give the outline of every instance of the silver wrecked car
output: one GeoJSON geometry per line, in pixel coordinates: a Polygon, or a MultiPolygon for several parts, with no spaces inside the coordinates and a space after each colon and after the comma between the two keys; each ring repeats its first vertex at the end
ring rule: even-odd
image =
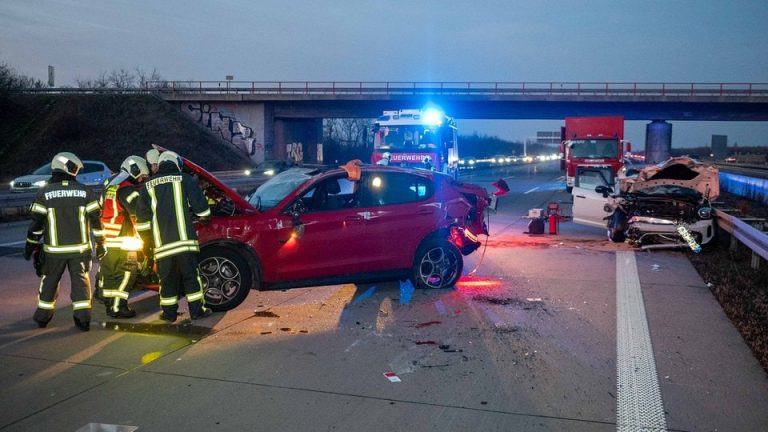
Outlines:
{"type": "Polygon", "coordinates": [[[576,223],[607,228],[608,239],[615,242],[628,241],[644,248],[663,248],[688,247],[699,252],[700,246],[709,243],[715,236],[714,213],[710,203],[719,196],[719,172],[717,168],[688,157],[674,157],[663,163],[638,170],[626,170],[615,178],[610,168],[590,167],[580,167],[577,173],[573,196],[573,219],[576,223]]]}

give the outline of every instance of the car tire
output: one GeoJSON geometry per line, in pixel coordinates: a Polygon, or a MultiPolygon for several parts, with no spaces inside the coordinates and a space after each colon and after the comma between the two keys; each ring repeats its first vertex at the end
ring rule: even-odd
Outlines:
{"type": "Polygon", "coordinates": [[[626,240],[627,219],[626,215],[622,212],[617,210],[611,216],[608,223],[607,236],[610,241],[620,243],[626,240]]]}
{"type": "Polygon", "coordinates": [[[439,289],[451,287],[457,282],[463,272],[463,259],[458,249],[447,240],[439,238],[430,238],[423,242],[417,251],[412,270],[411,282],[417,289],[439,289]]]}
{"type": "Polygon", "coordinates": [[[253,280],[251,270],[246,259],[234,249],[223,247],[211,247],[201,250],[199,269],[203,284],[203,288],[206,306],[215,311],[228,311],[240,305],[245,299],[250,291],[253,280]]]}

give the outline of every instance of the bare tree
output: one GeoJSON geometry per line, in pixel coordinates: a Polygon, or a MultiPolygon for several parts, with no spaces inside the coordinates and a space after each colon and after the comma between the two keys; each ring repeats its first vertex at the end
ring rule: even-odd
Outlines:
{"type": "Polygon", "coordinates": [[[348,118],[341,119],[326,119],[324,126],[324,134],[326,138],[339,143],[341,145],[360,147],[368,146],[368,132],[371,128],[372,124],[372,119],[348,118]]]}
{"type": "Polygon", "coordinates": [[[117,89],[121,89],[136,88],[137,77],[130,72],[122,68],[119,70],[113,70],[109,73],[108,78],[108,87],[117,89]]]}
{"type": "Polygon", "coordinates": [[[154,67],[151,72],[147,72],[138,67],[135,68],[135,73],[139,87],[144,88],[146,87],[148,82],[155,82],[164,80],[161,76],[154,67]]]}
{"type": "Polygon", "coordinates": [[[6,92],[10,90],[19,90],[29,88],[44,88],[45,84],[41,81],[32,77],[18,73],[16,70],[6,63],[0,63],[0,91],[6,92]]]}

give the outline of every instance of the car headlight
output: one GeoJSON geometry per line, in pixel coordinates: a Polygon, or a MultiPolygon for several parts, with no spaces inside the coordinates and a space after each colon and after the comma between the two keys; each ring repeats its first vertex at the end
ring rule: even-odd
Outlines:
{"type": "Polygon", "coordinates": [[[47,181],[45,180],[41,180],[33,183],[33,186],[40,187],[42,187],[46,185],[47,183],[47,181]]]}
{"type": "Polygon", "coordinates": [[[702,207],[698,209],[697,213],[700,219],[711,219],[712,217],[712,208],[710,207],[702,207]]]}
{"type": "Polygon", "coordinates": [[[15,181],[11,181],[10,184],[10,188],[13,188],[15,184],[15,181]]]}

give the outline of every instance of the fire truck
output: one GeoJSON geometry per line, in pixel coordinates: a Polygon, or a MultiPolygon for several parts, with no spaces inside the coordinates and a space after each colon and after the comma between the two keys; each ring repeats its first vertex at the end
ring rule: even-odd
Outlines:
{"type": "Polygon", "coordinates": [[[623,163],[624,154],[631,151],[631,144],[624,141],[624,116],[607,116],[603,117],[566,117],[565,126],[561,128],[561,143],[560,147],[561,159],[561,167],[566,173],[566,188],[569,193],[572,191],[578,168],[586,166],[595,167],[611,167],[612,171],[617,174],[623,163]]]}
{"type": "Polygon", "coordinates": [[[454,120],[437,109],[404,109],[400,110],[386,111],[373,123],[374,143],[374,150],[371,157],[371,163],[427,169],[448,173],[456,178],[458,171],[457,127],[454,120]],[[387,157],[389,161],[381,161],[387,157]]]}

